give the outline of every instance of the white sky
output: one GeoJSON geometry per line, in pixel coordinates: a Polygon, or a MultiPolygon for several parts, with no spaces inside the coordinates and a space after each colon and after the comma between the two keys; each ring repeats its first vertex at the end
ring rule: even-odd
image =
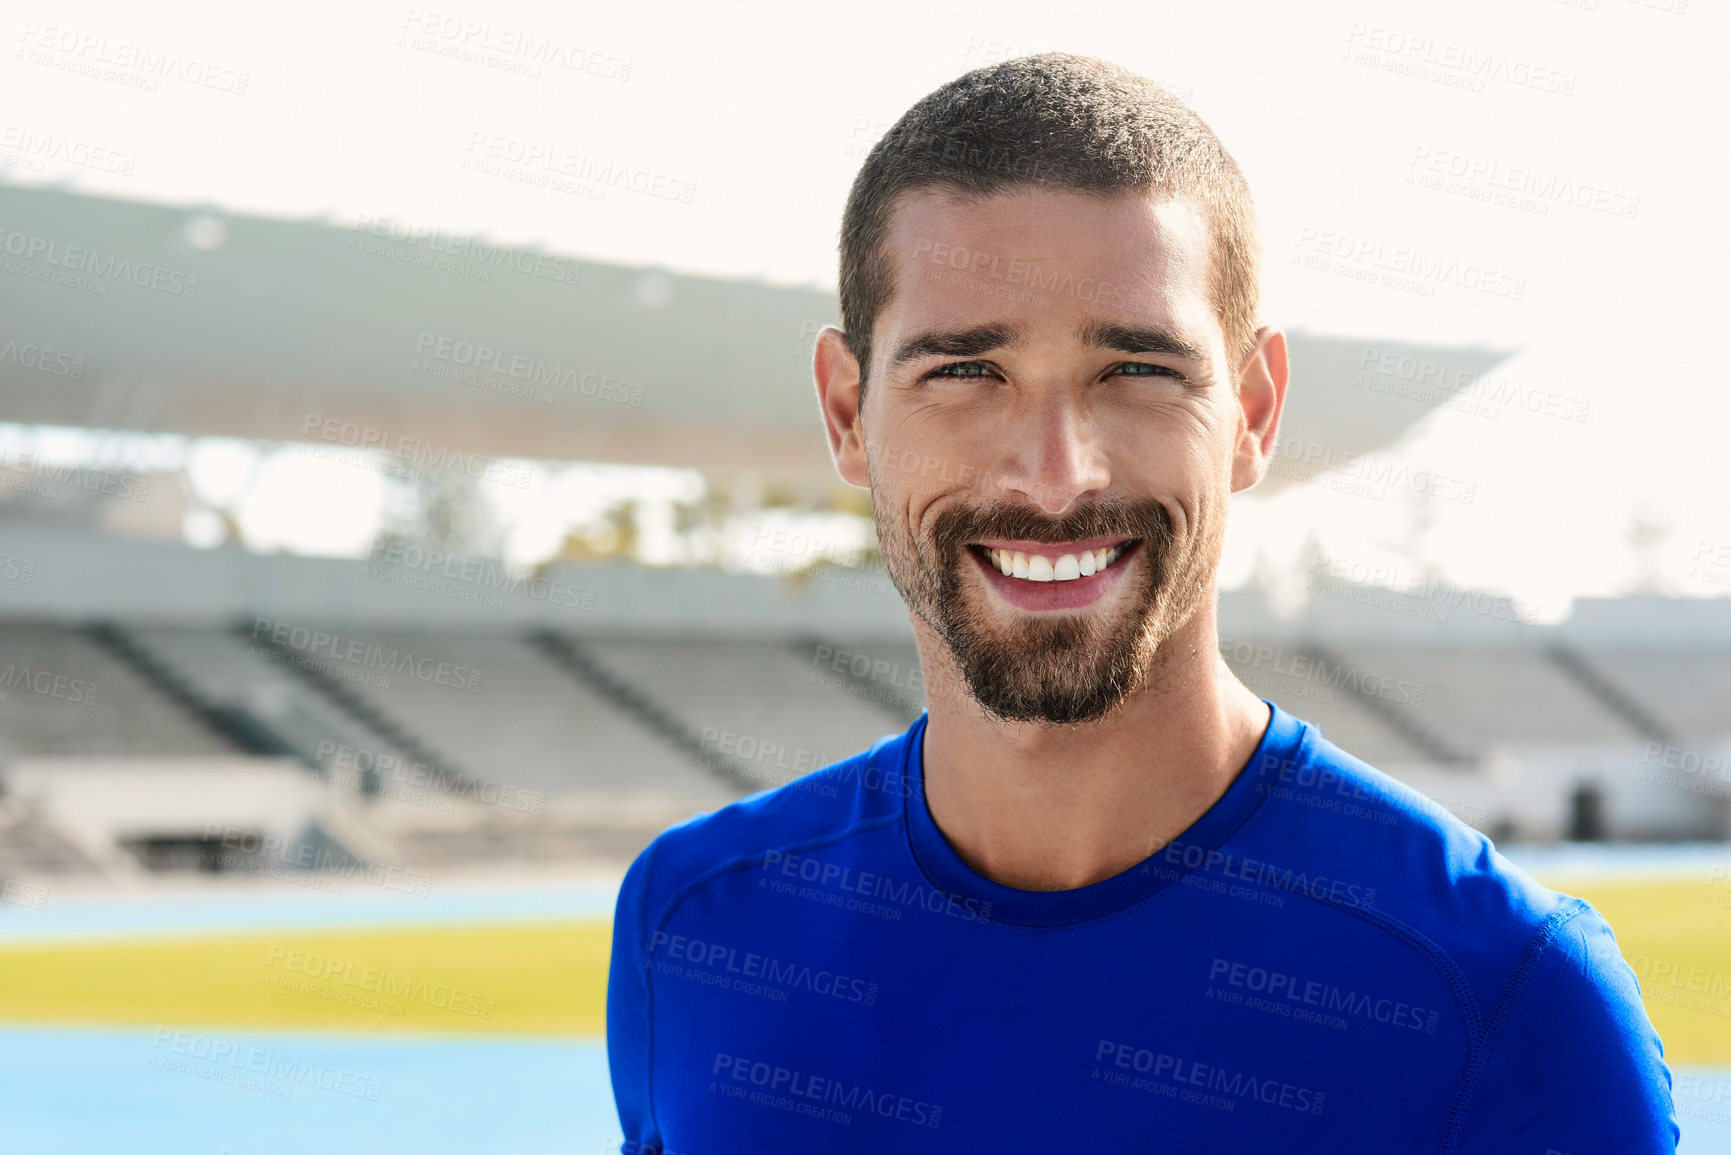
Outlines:
{"type": "MultiPolygon", "coordinates": [[[[833,287],[836,219],[864,148],[915,99],[964,70],[1003,56],[1056,48],[1105,56],[1175,87],[1213,126],[1251,178],[1266,248],[1265,318],[1295,329],[1518,349],[1496,376],[1590,404],[1584,423],[1504,410],[1494,419],[1440,411],[1396,455],[1477,485],[1472,503],[1440,501],[1430,534],[1408,551],[1400,506],[1315,487],[1236,503],[1225,584],[1243,580],[1256,549],[1289,560],[1309,533],[1345,557],[1399,556],[1558,611],[1569,596],[1626,591],[1638,573],[1623,530],[1638,511],[1669,525],[1662,561],[1671,592],[1721,595],[1731,589],[1731,498],[1725,446],[1731,399],[1712,371],[1725,337],[1723,274],[1731,245],[1722,221],[1725,9],[1696,0],[1452,0],[1448,3],[1001,3],[967,9],[901,0],[863,4],[466,3],[419,6],[309,0],[275,8],[208,3],[108,4],[58,0],[1,19],[0,128],[52,133],[135,157],[126,175],[55,163],[8,179],[55,179],[81,191],[292,218],[376,216],[602,259],[833,287]],[[602,203],[462,170],[472,139],[497,136],[632,165],[696,187],[690,205],[612,190],[602,203]],[[1443,283],[1430,298],[1292,264],[1302,238],[1325,232],[1491,268],[1526,281],[1520,301],[1443,283]],[[1406,183],[1420,149],[1534,171],[1639,202],[1633,219],[1557,202],[1544,216],[1406,183]],[[528,34],[630,63],[627,80],[544,64],[534,78],[402,44],[414,11],[487,27],[478,37],[495,45],[528,34]],[[66,63],[122,60],[138,47],[179,61],[152,92],[66,70],[66,63]],[[1503,71],[1476,92],[1365,63],[1362,51],[1382,62],[1429,61],[1445,79],[1467,80],[1466,53],[1503,71]],[[243,96],[186,81],[190,61],[246,77],[243,96]]],[[[431,32],[430,45],[454,49],[462,39],[431,32]]]]}

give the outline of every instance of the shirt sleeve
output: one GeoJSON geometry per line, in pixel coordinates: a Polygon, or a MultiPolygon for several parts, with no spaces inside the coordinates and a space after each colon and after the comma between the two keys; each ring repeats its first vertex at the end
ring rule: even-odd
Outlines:
{"type": "Polygon", "coordinates": [[[1583,901],[1577,912],[1560,927],[1539,955],[1500,1022],[1493,1016],[1489,1058],[1466,1105],[1459,1155],[1498,1155],[1518,1151],[1542,1155],[1674,1155],[1679,1136],[1673,1108],[1671,1074],[1663,1059],[1662,1044],[1643,1007],[1637,979],[1620,954],[1611,928],[1597,911],[1583,901]]]}
{"type": "Polygon", "coordinates": [[[623,1134],[622,1155],[659,1155],[663,1145],[654,1121],[651,1099],[650,1014],[646,911],[648,877],[654,844],[640,854],[626,873],[618,895],[613,928],[606,1011],[607,1048],[612,1087],[623,1134]]]}

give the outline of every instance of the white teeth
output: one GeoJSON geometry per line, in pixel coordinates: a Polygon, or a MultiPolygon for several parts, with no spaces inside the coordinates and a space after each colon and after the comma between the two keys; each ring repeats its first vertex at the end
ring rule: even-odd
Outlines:
{"type": "Polygon", "coordinates": [[[1008,576],[1039,582],[1067,581],[1095,574],[1109,567],[1123,553],[1123,546],[1062,555],[1055,560],[1039,554],[1029,554],[993,548],[986,552],[995,568],[1008,576]]]}

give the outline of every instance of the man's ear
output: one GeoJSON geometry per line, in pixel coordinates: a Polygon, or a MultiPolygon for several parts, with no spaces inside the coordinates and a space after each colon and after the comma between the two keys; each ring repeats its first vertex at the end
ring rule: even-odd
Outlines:
{"type": "Polygon", "coordinates": [[[1289,381],[1288,349],[1283,331],[1266,326],[1257,330],[1252,348],[1240,365],[1238,395],[1241,412],[1241,421],[1232,467],[1232,491],[1237,492],[1254,486],[1266,473],[1268,464],[1275,452],[1277,433],[1289,381]]]}
{"type": "Polygon", "coordinates": [[[865,437],[860,402],[861,375],[859,365],[841,329],[827,325],[819,334],[815,346],[813,369],[818,398],[836,468],[843,480],[860,488],[870,488],[865,448],[865,437]]]}

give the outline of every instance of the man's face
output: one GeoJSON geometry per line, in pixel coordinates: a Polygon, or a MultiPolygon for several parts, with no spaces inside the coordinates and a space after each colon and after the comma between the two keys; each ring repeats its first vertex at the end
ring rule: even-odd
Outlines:
{"type": "Polygon", "coordinates": [[[897,282],[892,302],[877,319],[861,424],[876,526],[889,574],[911,608],[947,645],[972,695],[994,717],[1021,722],[1076,723],[1103,718],[1148,681],[1162,646],[1212,594],[1243,418],[1209,290],[1209,237],[1203,218],[1185,203],[1132,194],[1109,199],[1028,188],[972,202],[942,190],[907,194],[896,206],[887,240],[897,282]]]}

